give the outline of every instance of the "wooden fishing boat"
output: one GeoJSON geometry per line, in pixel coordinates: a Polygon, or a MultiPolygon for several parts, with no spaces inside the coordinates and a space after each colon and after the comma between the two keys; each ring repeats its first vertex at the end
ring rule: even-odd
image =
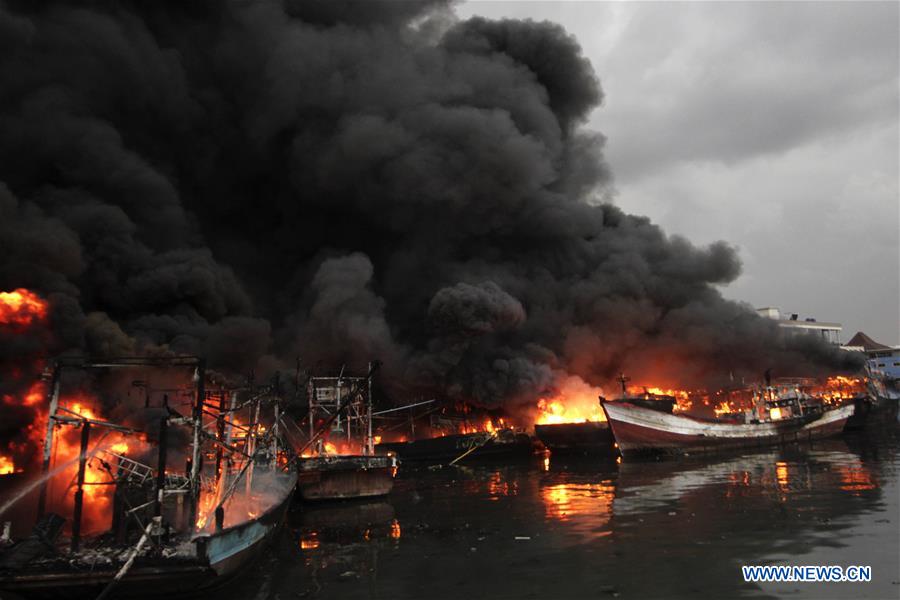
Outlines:
{"type": "Polygon", "coordinates": [[[378,497],[386,495],[392,490],[397,469],[397,460],[395,455],[325,455],[298,459],[298,481],[297,485],[300,498],[309,501],[378,497]]]}
{"type": "MultiPolygon", "coordinates": [[[[612,431],[607,421],[587,421],[578,423],[535,424],[535,435],[553,454],[589,454],[613,457],[619,455],[612,431]]],[[[618,379],[622,387],[622,400],[641,407],[671,413],[676,405],[676,397],[669,395],[651,393],[645,390],[643,394],[629,396],[626,384],[629,379],[623,373],[618,379]]],[[[602,403],[606,399],[600,395],[597,402],[602,403]]]]}
{"type": "Polygon", "coordinates": [[[525,458],[534,454],[535,448],[531,437],[524,433],[508,429],[504,429],[493,433],[485,432],[462,434],[454,434],[405,442],[397,442],[381,443],[376,446],[376,452],[394,452],[401,461],[436,463],[451,461],[470,451],[468,455],[460,459],[465,461],[525,458]]]}
{"type": "MultiPolygon", "coordinates": [[[[200,533],[188,538],[175,536],[167,543],[145,546],[133,557],[131,565],[115,586],[114,597],[135,598],[185,597],[220,586],[255,560],[272,539],[283,522],[295,487],[296,474],[286,474],[281,488],[287,491],[259,516],[218,530],[200,533]]],[[[17,593],[30,598],[98,598],[131,558],[130,548],[109,540],[89,545],[75,553],[53,553],[28,560],[18,555],[16,544],[0,555],[0,590],[17,593]]]]}
{"type": "Polygon", "coordinates": [[[279,435],[280,399],[273,394],[274,386],[207,390],[203,360],[193,356],[174,359],[112,359],[99,362],[59,363],[52,376],[42,475],[24,493],[41,486],[37,506],[38,522],[31,535],[0,549],[0,598],[9,593],[48,598],[173,597],[188,595],[219,585],[251,563],[280,528],[296,487],[297,473],[279,435]],[[150,429],[151,421],[144,419],[145,431],[108,421],[66,407],[61,391],[66,370],[158,368],[172,369],[173,365],[181,368],[186,393],[191,397],[191,415],[182,415],[168,404],[168,390],[177,377],[168,371],[158,376],[167,385],[164,390],[152,388],[151,372],[144,383],[146,408],[159,396],[163,401],[154,414],[158,428],[150,429]],[[54,431],[64,426],[79,432],[80,446],[73,460],[53,466],[54,442],[65,438],[54,431]],[[65,499],[69,486],[55,486],[56,496],[50,492],[52,478],[63,469],[77,466],[71,514],[65,499]],[[91,432],[98,430],[147,443],[148,452],[129,457],[127,443],[109,445],[106,434],[91,439],[91,432]],[[87,510],[107,517],[100,529],[88,535],[81,527],[87,510]],[[169,430],[177,426],[188,430],[192,444],[178,444],[169,430]],[[189,464],[184,473],[170,471],[173,455],[189,464]],[[274,407],[274,418],[264,425],[260,417],[263,404],[274,407]],[[156,450],[156,467],[135,460],[152,452],[156,450]],[[237,414],[245,409],[252,417],[240,422],[237,414]]]}
{"type": "Polygon", "coordinates": [[[309,410],[307,416],[309,439],[300,450],[301,457],[297,459],[299,497],[306,501],[319,501],[370,498],[386,495],[391,491],[398,466],[396,455],[389,453],[375,454],[372,426],[372,377],[380,363],[372,362],[365,376],[348,376],[343,371],[336,377],[311,377],[308,384],[309,410]],[[337,443],[344,447],[342,453],[337,443]]]}
{"type": "Polygon", "coordinates": [[[588,421],[577,423],[539,424],[535,426],[535,435],[540,442],[554,454],[596,454],[613,455],[616,451],[612,432],[607,422],[603,421],[588,421]]]}
{"type": "Polygon", "coordinates": [[[747,412],[731,419],[705,419],[644,406],[621,400],[601,402],[621,454],[625,457],[648,453],[670,453],[677,454],[714,452],[771,445],[822,438],[840,433],[855,410],[853,404],[834,406],[804,404],[800,398],[774,398],[760,401],[759,410],[747,412]]]}

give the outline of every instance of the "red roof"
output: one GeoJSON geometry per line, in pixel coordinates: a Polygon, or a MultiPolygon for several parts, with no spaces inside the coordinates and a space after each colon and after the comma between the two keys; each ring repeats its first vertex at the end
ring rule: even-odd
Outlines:
{"type": "Polygon", "coordinates": [[[892,348],[875,341],[863,332],[858,332],[845,344],[848,346],[859,346],[863,347],[865,351],[892,350],[892,348]]]}

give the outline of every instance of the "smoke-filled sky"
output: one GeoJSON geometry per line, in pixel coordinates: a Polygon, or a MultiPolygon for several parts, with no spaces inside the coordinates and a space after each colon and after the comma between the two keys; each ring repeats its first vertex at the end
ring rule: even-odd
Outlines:
{"type": "MultiPolygon", "coordinates": [[[[725,300],[719,291],[742,273],[728,227],[699,236],[699,244],[669,233],[641,214],[662,205],[685,214],[672,227],[711,219],[703,204],[720,190],[709,189],[690,203],[651,182],[682,179],[674,149],[692,145],[700,158],[727,146],[727,134],[703,143],[711,130],[683,111],[665,112],[669,95],[648,91],[642,101],[659,109],[655,120],[682,127],[684,139],[659,137],[650,117],[627,111],[613,123],[597,109],[618,84],[564,27],[550,22],[461,18],[444,2],[278,0],[183,2],[65,1],[39,3],[0,1],[0,289],[32,288],[51,303],[48,319],[28,332],[0,327],[0,369],[43,347],[45,354],[74,351],[98,355],[173,351],[203,354],[214,368],[231,373],[293,368],[295,356],[316,371],[383,361],[381,380],[397,399],[424,392],[491,405],[530,401],[572,376],[603,385],[624,370],[638,380],[667,385],[712,385],[743,377],[756,379],[770,366],[780,375],[808,375],[860,366],[858,359],[810,338],[781,340],[773,323],[757,317],[750,306],[725,300]],[[620,139],[616,166],[606,158],[608,134],[620,139]]],[[[775,201],[754,201],[761,211],[775,201]]]]}
{"type": "Polygon", "coordinates": [[[844,325],[843,342],[860,329],[883,343],[900,344],[900,204],[898,197],[900,6],[897,2],[664,2],[475,2],[459,5],[458,14],[553,20],[575,35],[603,83],[606,94],[603,106],[594,110],[588,124],[608,136],[605,154],[614,174],[618,205],[631,212],[648,215],[666,229],[700,243],[723,238],[736,245],[744,267],[742,275],[722,291],[726,296],[844,325]]]}

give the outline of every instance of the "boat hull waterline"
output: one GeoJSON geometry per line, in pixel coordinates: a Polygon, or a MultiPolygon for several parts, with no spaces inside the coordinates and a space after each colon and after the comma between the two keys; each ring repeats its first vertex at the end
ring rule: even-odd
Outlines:
{"type": "Polygon", "coordinates": [[[655,453],[668,453],[677,454],[715,452],[780,444],[817,439],[839,434],[854,411],[853,405],[847,405],[802,418],[748,424],[707,421],[684,415],[672,414],[641,407],[625,402],[605,402],[603,407],[622,457],[640,454],[655,453]]]}
{"type": "Polygon", "coordinates": [[[615,450],[613,436],[607,422],[588,421],[579,423],[541,424],[535,425],[535,435],[545,447],[553,453],[566,454],[586,454],[615,455],[615,450]]]}
{"type": "Polygon", "coordinates": [[[299,468],[298,490],[300,498],[306,501],[341,500],[359,498],[369,498],[387,495],[392,490],[397,466],[396,458],[388,456],[345,455],[308,458],[301,459],[298,464],[299,468]]]}

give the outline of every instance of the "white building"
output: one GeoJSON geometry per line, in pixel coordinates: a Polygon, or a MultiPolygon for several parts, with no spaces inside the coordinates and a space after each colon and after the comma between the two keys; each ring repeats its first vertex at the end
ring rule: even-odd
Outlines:
{"type": "Polygon", "coordinates": [[[807,333],[813,333],[819,335],[828,342],[839,346],[842,328],[840,323],[818,321],[813,318],[806,318],[800,321],[798,313],[782,314],[778,308],[773,307],[757,308],[758,315],[777,321],[780,328],[788,334],[807,333]]]}

